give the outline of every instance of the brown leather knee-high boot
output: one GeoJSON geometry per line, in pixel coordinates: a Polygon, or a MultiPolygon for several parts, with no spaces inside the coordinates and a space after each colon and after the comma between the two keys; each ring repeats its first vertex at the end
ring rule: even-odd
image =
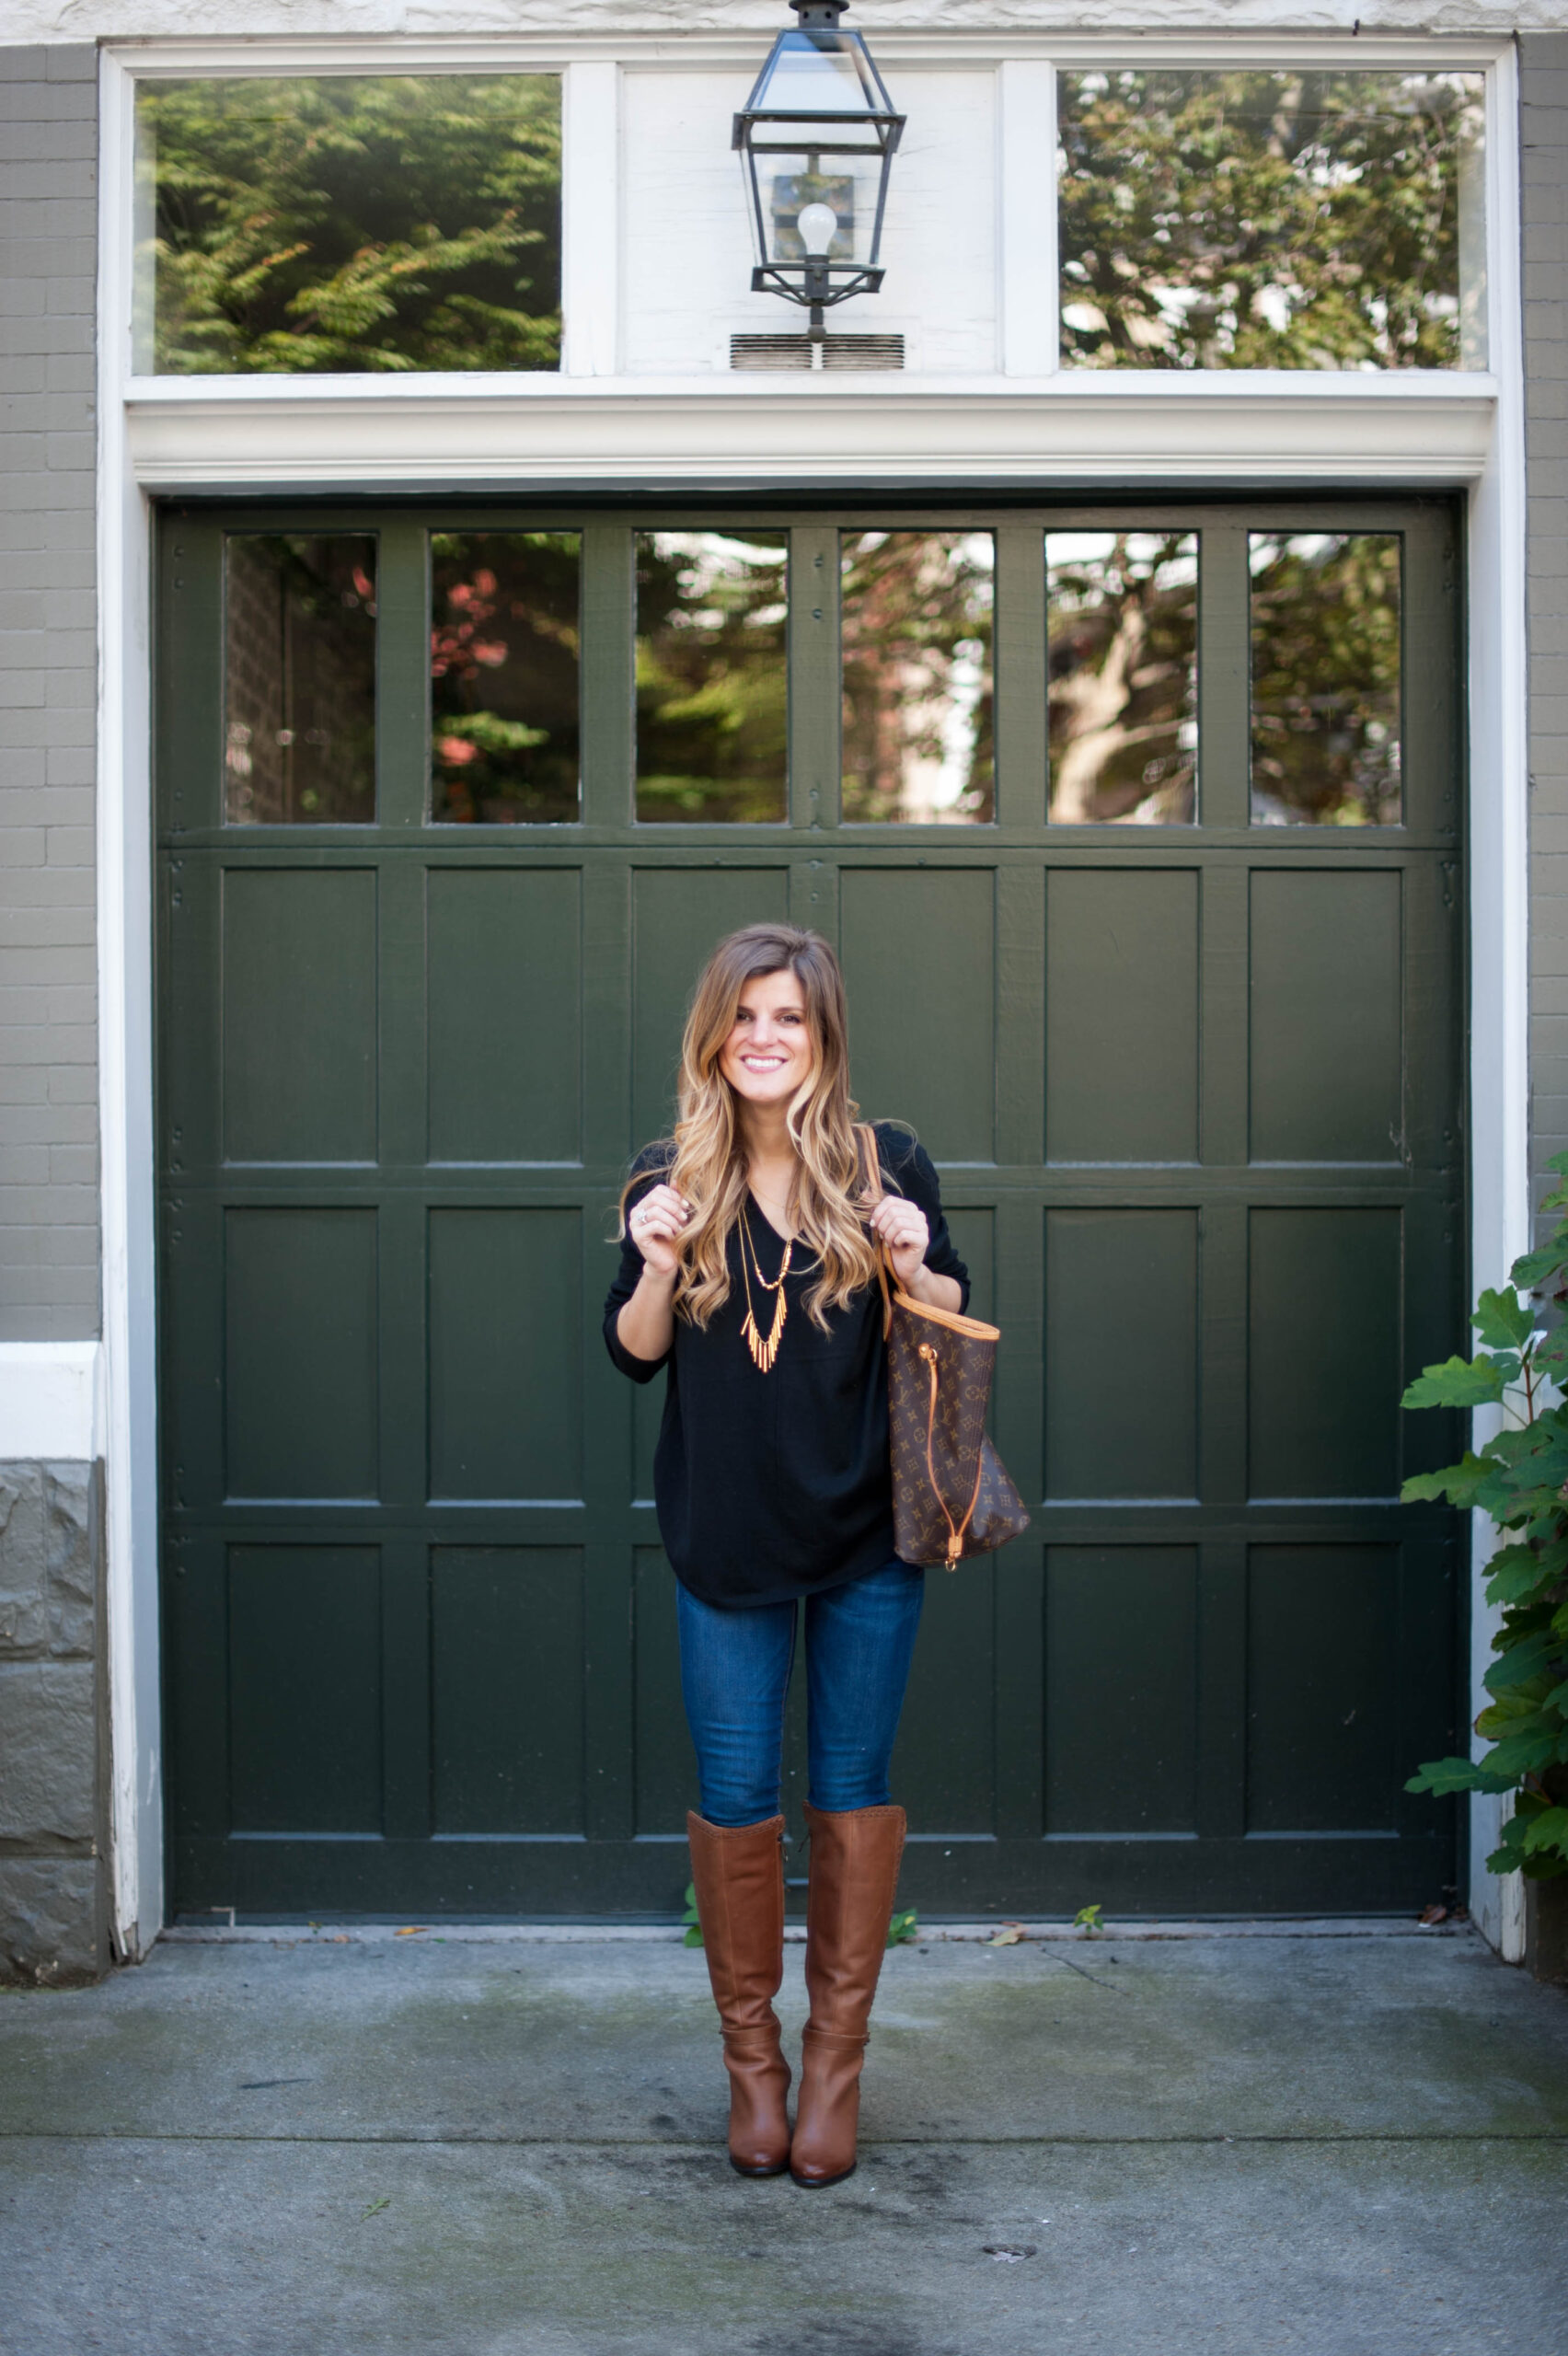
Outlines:
{"type": "Polygon", "coordinates": [[[805,1807],[811,1835],[806,1964],[810,2017],[803,2033],[801,2081],[790,2162],[791,2174],[802,2186],[824,2186],[847,2177],[855,2167],[859,2087],[870,2012],[885,1948],[906,1828],[905,1811],[894,1805],[829,1814],[805,1807]]]}
{"type": "Polygon", "coordinates": [[[781,1984],[784,1908],[781,1815],[756,1825],[735,1829],[716,1826],[690,1812],[687,1821],[695,1894],[714,1999],[721,2016],[724,2059],[731,2083],[729,2152],[732,2165],[744,2176],[779,2175],[787,2165],[790,2139],[786,2102],[791,2076],[780,2047],[779,2025],[771,2002],[781,1984]]]}

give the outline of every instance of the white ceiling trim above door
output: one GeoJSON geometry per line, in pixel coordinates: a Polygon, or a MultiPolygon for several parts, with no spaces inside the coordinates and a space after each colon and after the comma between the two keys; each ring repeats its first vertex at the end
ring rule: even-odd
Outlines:
{"type": "Polygon", "coordinates": [[[716,387],[712,379],[559,380],[502,378],[381,383],[368,393],[362,379],[142,380],[126,399],[129,455],[138,481],[155,491],[587,483],[881,482],[962,481],[1013,485],[1098,482],[1465,485],[1481,477],[1491,445],[1497,387],[1490,376],[1268,378],[1235,374],[1160,378],[1158,387],[1107,374],[1025,381],[906,379],[861,392],[833,381],[790,375],[775,389],[752,377],[716,387]]]}

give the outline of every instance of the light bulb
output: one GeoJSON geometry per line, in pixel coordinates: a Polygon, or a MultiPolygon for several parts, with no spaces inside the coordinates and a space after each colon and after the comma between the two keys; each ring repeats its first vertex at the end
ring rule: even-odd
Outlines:
{"type": "Polygon", "coordinates": [[[814,257],[826,255],[838,228],[837,217],[832,206],[820,201],[806,204],[799,213],[797,229],[807,254],[814,257]]]}

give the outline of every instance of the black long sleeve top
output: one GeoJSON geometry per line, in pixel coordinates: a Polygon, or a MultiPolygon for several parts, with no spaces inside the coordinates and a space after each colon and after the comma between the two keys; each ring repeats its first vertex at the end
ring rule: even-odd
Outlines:
{"type": "MultiPolygon", "coordinates": [[[[620,1343],[616,1325],[641,1275],[642,1259],[628,1234],[605,1308],[605,1335],[612,1361],[631,1380],[644,1383],[667,1368],[665,1403],[653,1470],[661,1539],[677,1578],[700,1600],[722,1607],[757,1606],[811,1594],[861,1576],[894,1558],[886,1360],[880,1288],[873,1282],[828,1316],[826,1334],[811,1320],[803,1299],[815,1276],[815,1260],[797,1252],[784,1287],[788,1318],[774,1368],[759,1372],[742,1333],[746,1299],[738,1230],[729,1242],[730,1294],[704,1329],[676,1318],[672,1348],[660,1361],[638,1358],[620,1343]]],[[[970,1279],[948,1233],[935,1167],[918,1143],[894,1124],[875,1125],[883,1183],[922,1209],[930,1229],[926,1265],[959,1282],[966,1308],[970,1279]]],[[[750,1198],[744,1212],[762,1279],[770,1285],[779,1273],[784,1242],[750,1198]]],[[[628,1210],[667,1173],[670,1148],[648,1148],[636,1160],[628,1210]]],[[[762,1331],[772,1327],[773,1296],[754,1300],[762,1331]]]]}

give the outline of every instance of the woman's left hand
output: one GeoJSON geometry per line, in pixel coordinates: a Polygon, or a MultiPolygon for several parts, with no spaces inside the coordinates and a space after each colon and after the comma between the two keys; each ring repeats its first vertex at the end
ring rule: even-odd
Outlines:
{"type": "Polygon", "coordinates": [[[887,1246],[897,1285],[907,1293],[913,1291],[919,1278],[930,1241],[928,1220],[916,1205],[900,1196],[884,1195],[870,1212],[869,1222],[872,1231],[887,1246]]]}

